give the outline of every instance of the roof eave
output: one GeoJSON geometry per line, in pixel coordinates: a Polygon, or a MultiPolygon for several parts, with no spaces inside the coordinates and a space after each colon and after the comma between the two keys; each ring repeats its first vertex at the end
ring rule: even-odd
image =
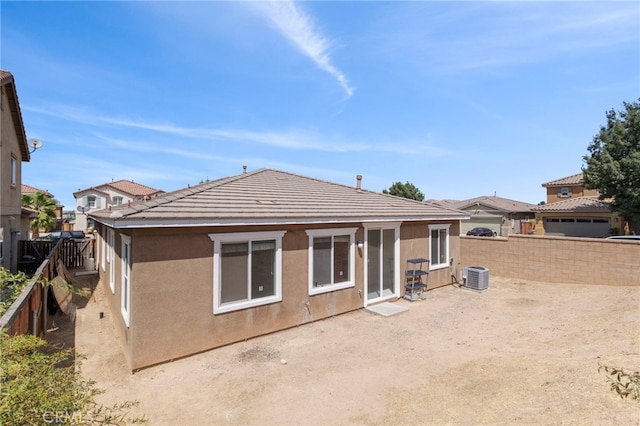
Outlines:
{"type": "Polygon", "coordinates": [[[205,218],[201,219],[172,219],[138,220],[130,218],[112,218],[104,216],[96,216],[89,214],[95,221],[113,228],[120,229],[151,228],[198,227],[239,226],[269,226],[310,225],[325,224],[329,225],[353,223],[409,222],[421,221],[430,222],[450,222],[470,219],[470,216],[414,216],[392,217],[361,217],[339,218],[301,218],[279,219],[267,218],[263,219],[249,218],[245,220],[238,220],[238,218],[218,219],[205,218]]]}
{"type": "Polygon", "coordinates": [[[7,89],[6,93],[9,101],[9,106],[17,135],[21,153],[21,160],[24,162],[30,162],[30,153],[28,147],[26,135],[17,93],[13,76],[8,72],[8,76],[3,79],[2,83],[7,89]]]}

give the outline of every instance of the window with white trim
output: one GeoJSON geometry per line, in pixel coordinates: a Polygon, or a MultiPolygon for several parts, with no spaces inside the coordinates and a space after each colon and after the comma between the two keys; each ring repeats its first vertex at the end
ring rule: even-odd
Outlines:
{"type": "Polygon", "coordinates": [[[571,190],[569,187],[561,187],[559,191],[558,196],[564,198],[569,197],[572,195],[571,190]]]}
{"type": "Polygon", "coordinates": [[[437,225],[429,225],[430,268],[431,269],[438,269],[450,266],[449,265],[449,232],[450,224],[441,224],[437,225]]]}
{"type": "Polygon", "coordinates": [[[107,229],[107,246],[108,244],[107,253],[107,261],[109,264],[109,286],[112,294],[115,294],[115,263],[114,259],[115,243],[115,233],[113,229],[107,229]]]}
{"type": "Polygon", "coordinates": [[[358,228],[337,228],[333,229],[309,230],[305,231],[309,238],[308,254],[309,284],[309,294],[312,295],[356,286],[355,285],[355,233],[358,228]]]}
{"type": "Polygon", "coordinates": [[[100,259],[102,271],[106,271],[106,256],[107,258],[106,251],[106,230],[103,226],[102,231],[100,235],[100,259]]]}
{"type": "Polygon", "coordinates": [[[131,237],[125,235],[121,235],[122,244],[121,245],[121,310],[125,324],[129,327],[130,313],[130,290],[131,268],[131,237]]]}
{"type": "Polygon", "coordinates": [[[89,195],[91,196],[87,196],[87,206],[92,209],[97,207],[97,197],[93,195],[89,195]]]}
{"type": "Polygon", "coordinates": [[[123,201],[123,197],[121,196],[114,196],[112,199],[112,204],[116,206],[122,205],[123,201]]]}
{"type": "Polygon", "coordinates": [[[11,179],[10,183],[13,188],[17,185],[17,177],[18,161],[12,154],[11,159],[11,179]]]}
{"type": "Polygon", "coordinates": [[[214,244],[213,310],[214,315],[282,301],[282,239],[286,231],[267,231],[260,232],[217,234],[208,234],[214,244]]]}

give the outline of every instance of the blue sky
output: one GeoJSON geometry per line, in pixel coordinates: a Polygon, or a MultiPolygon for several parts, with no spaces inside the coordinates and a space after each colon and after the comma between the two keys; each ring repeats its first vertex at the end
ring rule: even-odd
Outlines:
{"type": "Polygon", "coordinates": [[[357,173],[363,175],[363,188],[380,191],[397,181],[414,183],[428,198],[460,200],[489,194],[534,203],[546,199],[542,183],[579,172],[589,143],[605,122],[605,112],[640,97],[640,2],[437,2],[433,1],[315,2],[1,2],[0,66],[14,74],[28,138],[40,138],[44,144],[23,167],[23,182],[50,191],[68,208],[75,208],[74,190],[126,178],[167,191],[242,172],[243,164],[250,170],[267,167],[355,186],[357,173]]]}

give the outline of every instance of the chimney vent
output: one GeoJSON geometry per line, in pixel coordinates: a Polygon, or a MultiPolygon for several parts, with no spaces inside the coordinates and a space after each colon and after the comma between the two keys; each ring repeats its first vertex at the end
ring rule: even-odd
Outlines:
{"type": "Polygon", "coordinates": [[[246,174],[247,172],[247,166],[245,165],[241,166],[243,167],[243,174],[246,174]]]}
{"type": "Polygon", "coordinates": [[[356,187],[357,191],[361,191],[361,189],[362,175],[357,175],[356,177],[357,181],[357,185],[356,187]]]}

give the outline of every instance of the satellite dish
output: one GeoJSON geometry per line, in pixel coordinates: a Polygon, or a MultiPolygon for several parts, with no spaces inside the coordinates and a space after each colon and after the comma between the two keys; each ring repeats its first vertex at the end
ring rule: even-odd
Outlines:
{"type": "Polygon", "coordinates": [[[89,206],[85,206],[81,205],[77,207],[77,211],[84,214],[85,213],[90,210],[90,208],[89,206]]]}
{"type": "Polygon", "coordinates": [[[43,142],[40,139],[34,138],[30,139],[29,139],[27,143],[28,145],[32,150],[31,152],[33,152],[43,146],[43,142]]]}

